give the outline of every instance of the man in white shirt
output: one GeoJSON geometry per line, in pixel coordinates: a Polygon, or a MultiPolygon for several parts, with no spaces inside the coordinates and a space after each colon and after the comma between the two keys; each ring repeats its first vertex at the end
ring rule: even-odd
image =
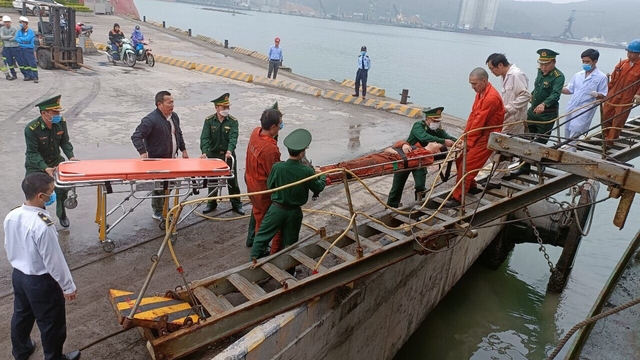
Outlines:
{"type": "Polygon", "coordinates": [[[599,57],[599,52],[594,49],[587,49],[581,55],[583,70],[575,74],[569,83],[563,87],[562,94],[572,95],[567,106],[568,120],[565,126],[565,140],[574,139],[565,147],[569,151],[576,152],[575,144],[578,138],[589,130],[593,118],[598,107],[596,102],[605,98],[608,93],[608,81],[607,76],[596,67],[599,57]]]}
{"type": "MultiPolygon", "coordinates": [[[[514,64],[510,64],[504,54],[494,53],[488,57],[486,63],[489,69],[494,75],[502,77],[502,88],[501,95],[505,109],[504,121],[502,131],[503,134],[518,135],[525,133],[525,122],[527,118],[527,107],[531,99],[531,94],[528,89],[528,77],[514,64]]],[[[501,187],[500,182],[503,177],[510,162],[510,159],[499,163],[497,168],[490,181],[487,185],[487,189],[497,189],[501,187]]]]}
{"type": "Polygon", "coordinates": [[[22,183],[22,189],[27,200],[22,206],[11,211],[6,217],[4,223],[6,257],[13,267],[12,281],[14,293],[14,311],[11,323],[12,354],[16,360],[27,359],[35,350],[35,341],[29,337],[36,320],[40,331],[45,360],[76,360],[80,358],[80,351],[74,351],[63,355],[62,351],[66,336],[65,299],[70,301],[76,299],[76,287],[58,241],[58,235],[54,224],[45,208],[55,203],[54,180],[45,172],[35,172],[26,176],[22,183]]]}

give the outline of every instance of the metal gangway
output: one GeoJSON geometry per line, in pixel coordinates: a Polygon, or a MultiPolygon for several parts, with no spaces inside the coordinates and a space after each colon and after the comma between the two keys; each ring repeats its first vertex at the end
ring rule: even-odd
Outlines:
{"type": "MultiPolygon", "coordinates": [[[[614,223],[622,228],[634,194],[628,187],[640,188],[640,174],[624,163],[640,156],[640,117],[627,122],[620,139],[609,148],[601,146],[603,141],[599,134],[577,144],[579,152],[572,153],[520,138],[494,133],[490,135],[489,147],[499,153],[535,163],[539,170],[532,175],[522,175],[510,180],[502,180],[500,190],[486,190],[480,195],[466,195],[467,210],[454,214],[442,211],[442,205],[449,197],[450,189],[434,192],[429,198],[399,209],[387,209],[371,215],[363,223],[356,223],[345,173],[345,189],[352,216],[348,228],[342,233],[328,235],[323,231],[275,254],[215,275],[188,283],[163,297],[144,297],[145,286],[140,294],[111,289],[111,300],[124,328],[139,326],[149,342],[149,349],[156,358],[175,359],[239,332],[324,294],[412,256],[445,251],[464,241],[474,241],[479,228],[490,226],[497,220],[504,219],[511,213],[574,186],[587,178],[598,180],[610,187],[610,198],[621,198],[614,223]],[[173,311],[147,318],[139,316],[159,307],[162,301],[173,311]],[[309,275],[303,278],[294,277],[290,271],[297,266],[307,267],[309,275]],[[275,279],[279,285],[269,291],[262,285],[270,279],[275,279]],[[231,294],[241,294],[245,301],[231,300],[231,294]],[[327,254],[331,254],[332,262],[325,261],[327,254]]],[[[578,242],[564,246],[570,256],[563,255],[554,270],[565,282],[578,242]]],[[[146,285],[166,248],[171,246],[172,235],[169,230],[155,258],[146,285]]]]}

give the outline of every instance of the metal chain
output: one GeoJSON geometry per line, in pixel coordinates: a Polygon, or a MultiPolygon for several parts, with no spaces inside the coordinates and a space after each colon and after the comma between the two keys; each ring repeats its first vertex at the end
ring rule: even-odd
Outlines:
{"type": "Polygon", "coordinates": [[[523,209],[527,216],[534,233],[536,237],[536,239],[540,246],[539,250],[543,253],[544,257],[546,260],[550,269],[550,272],[553,273],[555,269],[553,264],[550,260],[550,258],[546,251],[546,249],[544,245],[543,246],[543,241],[538,230],[533,221],[530,213],[528,207],[525,206],[523,209]]]}

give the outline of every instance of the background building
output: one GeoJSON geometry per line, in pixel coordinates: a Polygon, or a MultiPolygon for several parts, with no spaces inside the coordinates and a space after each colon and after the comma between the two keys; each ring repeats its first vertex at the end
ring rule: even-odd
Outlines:
{"type": "Polygon", "coordinates": [[[495,24],[498,8],[499,0],[461,0],[458,15],[458,19],[457,23],[458,27],[468,29],[484,29],[493,30],[495,24]]]}

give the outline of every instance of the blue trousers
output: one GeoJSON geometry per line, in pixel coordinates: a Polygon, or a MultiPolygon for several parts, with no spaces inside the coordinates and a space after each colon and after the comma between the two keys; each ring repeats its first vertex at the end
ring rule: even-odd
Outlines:
{"type": "Polygon", "coordinates": [[[355,96],[359,96],[359,91],[360,85],[362,82],[362,96],[365,97],[366,95],[367,85],[368,73],[368,69],[360,69],[360,67],[357,71],[356,75],[355,84],[355,96]]]}
{"type": "Polygon", "coordinates": [[[38,70],[37,63],[34,52],[34,48],[20,48],[21,56],[23,62],[19,68],[24,69],[23,75],[24,74],[26,78],[33,79],[38,79],[38,70]]]}
{"type": "MultiPolygon", "coordinates": [[[[22,64],[22,58],[21,53],[19,47],[3,47],[2,55],[5,59],[7,65],[11,73],[11,75],[16,76],[16,72],[14,67],[15,63],[22,64]]],[[[21,72],[25,75],[24,73],[21,67],[21,72]]]]}
{"type": "Polygon", "coordinates": [[[32,351],[30,335],[35,321],[41,333],[41,339],[45,360],[62,360],[63,345],[66,339],[65,298],[59,285],[49,274],[41,275],[27,275],[14,268],[12,276],[12,280],[14,292],[14,311],[11,322],[11,331],[12,353],[15,359],[20,360],[27,359],[27,355],[32,351]]]}

